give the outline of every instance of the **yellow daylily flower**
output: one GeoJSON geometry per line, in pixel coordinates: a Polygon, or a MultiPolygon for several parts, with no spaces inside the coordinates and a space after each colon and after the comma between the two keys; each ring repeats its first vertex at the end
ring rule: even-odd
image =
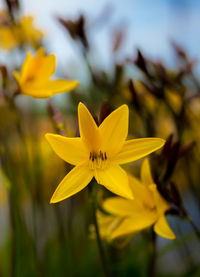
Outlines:
{"type": "Polygon", "coordinates": [[[17,46],[17,40],[13,32],[10,28],[5,26],[1,26],[0,29],[0,44],[1,48],[7,50],[11,50],[17,46]]]}
{"type": "Polygon", "coordinates": [[[28,44],[34,46],[32,47],[37,47],[39,46],[44,35],[44,34],[41,30],[36,28],[33,23],[34,21],[34,17],[32,16],[22,16],[19,20],[18,30],[18,34],[19,44],[28,44]]]}
{"type": "MultiPolygon", "coordinates": [[[[132,200],[128,200],[123,198],[117,197],[112,197],[105,200],[103,204],[104,209],[110,213],[110,214],[115,215],[118,219],[121,218],[121,222],[113,231],[112,229],[111,239],[114,239],[118,237],[135,233],[140,231],[153,225],[154,231],[159,235],[168,239],[175,239],[175,236],[168,224],[165,217],[165,212],[171,208],[164,198],[160,195],[154,182],[151,175],[150,167],[148,159],[145,159],[142,165],[141,172],[141,182],[133,176],[129,176],[130,184],[133,194],[135,198],[132,200]]],[[[104,225],[102,228],[104,234],[104,225]]],[[[100,229],[101,227],[101,221],[100,223],[100,229]]]]}
{"type": "Polygon", "coordinates": [[[0,12],[0,46],[4,49],[9,50],[13,50],[14,48],[28,45],[33,47],[38,48],[44,36],[44,34],[41,30],[36,28],[34,25],[34,17],[32,16],[22,16],[18,18],[17,18],[14,23],[7,12],[0,12]]]}
{"type": "Polygon", "coordinates": [[[26,57],[20,73],[16,72],[12,72],[20,88],[20,93],[31,96],[37,98],[46,98],[50,97],[55,94],[69,91],[76,88],[79,84],[79,81],[61,79],[55,80],[50,79],[51,75],[55,72],[55,66],[56,62],[55,57],[53,54],[46,56],[43,48],[40,48],[34,57],[31,56],[33,55],[29,52],[26,57]]]}
{"type": "MultiPolygon", "coordinates": [[[[105,240],[109,241],[113,231],[114,231],[117,226],[121,223],[122,219],[119,217],[118,217],[111,215],[105,214],[99,211],[98,210],[96,214],[97,216],[98,225],[101,227],[100,232],[101,232],[100,234],[102,239],[107,239],[105,240]]],[[[90,238],[93,239],[96,237],[94,226],[95,225],[90,225],[89,232],[90,230],[90,238]]]]}
{"type": "Polygon", "coordinates": [[[51,203],[55,203],[63,200],[77,193],[85,187],[92,179],[94,177],[98,183],[102,185],[115,194],[131,199],[133,198],[131,189],[129,185],[128,177],[126,173],[120,166],[121,165],[141,158],[164,146],[165,140],[158,138],[149,138],[126,140],[128,133],[128,123],[129,111],[127,105],[123,105],[114,111],[103,121],[98,128],[88,109],[81,103],[79,103],[78,110],[80,137],[70,138],[53,134],[46,134],[46,138],[57,155],[67,162],[75,166],[66,176],[61,182],[52,196],[51,203]]]}

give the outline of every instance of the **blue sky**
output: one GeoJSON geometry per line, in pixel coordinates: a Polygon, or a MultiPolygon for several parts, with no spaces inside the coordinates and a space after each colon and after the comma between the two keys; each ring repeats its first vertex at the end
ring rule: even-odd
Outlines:
{"type": "Polygon", "coordinates": [[[24,14],[32,14],[36,16],[36,24],[47,32],[46,46],[50,52],[54,52],[57,56],[59,64],[63,66],[68,64],[76,66],[80,61],[80,57],[77,52],[76,48],[66,35],[64,31],[55,20],[55,15],[61,15],[67,17],[74,18],[81,12],[88,14],[91,25],[99,15],[105,6],[113,7],[112,15],[109,21],[101,28],[91,30],[92,37],[94,38],[93,43],[95,50],[95,54],[100,63],[105,66],[109,64],[109,48],[111,37],[111,30],[117,25],[124,24],[128,30],[128,34],[124,49],[121,56],[123,57],[129,54],[133,54],[136,47],[140,47],[145,53],[152,57],[163,60],[170,64],[173,64],[173,57],[170,45],[170,39],[174,39],[182,44],[188,50],[192,57],[200,58],[199,44],[200,46],[200,1],[196,0],[97,0],[55,0],[21,0],[24,14]]]}

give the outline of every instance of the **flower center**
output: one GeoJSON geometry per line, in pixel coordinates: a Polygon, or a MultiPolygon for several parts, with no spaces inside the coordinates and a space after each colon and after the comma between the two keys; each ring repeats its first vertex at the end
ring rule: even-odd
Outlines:
{"type": "Polygon", "coordinates": [[[93,170],[97,168],[100,169],[104,169],[107,163],[107,156],[106,152],[102,152],[101,150],[98,152],[90,152],[89,161],[89,168],[93,170]]]}

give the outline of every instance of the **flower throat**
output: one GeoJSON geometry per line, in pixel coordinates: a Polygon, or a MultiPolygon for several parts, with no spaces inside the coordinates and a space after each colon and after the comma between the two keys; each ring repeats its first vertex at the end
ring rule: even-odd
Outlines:
{"type": "Polygon", "coordinates": [[[106,163],[107,159],[107,155],[106,152],[102,152],[101,150],[98,152],[90,152],[89,161],[89,168],[92,169],[98,168],[99,169],[104,169],[107,162],[106,163]]]}

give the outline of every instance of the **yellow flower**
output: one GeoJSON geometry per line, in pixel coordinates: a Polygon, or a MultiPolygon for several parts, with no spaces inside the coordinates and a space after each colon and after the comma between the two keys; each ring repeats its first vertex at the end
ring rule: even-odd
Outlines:
{"type": "Polygon", "coordinates": [[[34,17],[30,16],[24,16],[19,19],[18,32],[19,45],[20,44],[28,44],[34,46],[32,47],[37,47],[39,46],[44,35],[42,31],[38,29],[33,25],[34,17]]]}
{"type": "MultiPolygon", "coordinates": [[[[121,218],[121,222],[112,232],[111,238],[114,239],[118,237],[134,233],[142,230],[154,224],[154,231],[159,235],[168,239],[175,239],[175,236],[168,224],[165,217],[165,212],[170,209],[170,206],[160,194],[157,189],[152,178],[148,159],[145,159],[142,165],[141,174],[141,182],[133,176],[129,176],[130,180],[130,184],[133,194],[135,198],[133,200],[129,200],[118,197],[112,197],[104,201],[103,205],[104,209],[110,213],[110,214],[115,215],[118,219],[121,218]]],[[[104,231],[104,225],[103,228],[103,233],[104,231]]]]}
{"type": "Polygon", "coordinates": [[[75,166],[66,176],[61,182],[52,196],[51,203],[58,202],[73,195],[83,189],[92,179],[94,177],[98,183],[104,186],[109,190],[114,193],[127,198],[132,199],[132,192],[130,188],[127,173],[119,166],[121,165],[141,158],[162,147],[165,141],[159,138],[152,138],[134,139],[125,141],[128,133],[128,121],[129,111],[127,105],[123,105],[111,113],[102,123],[98,128],[93,118],[86,107],[81,103],[79,103],[78,110],[80,137],[72,138],[68,138],[63,136],[52,134],[46,134],[46,138],[57,155],[67,162],[75,166]]]}
{"type": "Polygon", "coordinates": [[[9,27],[3,26],[1,27],[0,28],[0,44],[1,48],[7,50],[11,50],[16,47],[17,43],[16,37],[15,36],[13,32],[9,27]]]}
{"type": "Polygon", "coordinates": [[[28,53],[25,60],[20,73],[16,72],[12,72],[15,78],[18,83],[20,89],[20,93],[34,97],[39,98],[48,98],[57,93],[70,91],[78,86],[78,81],[73,81],[60,79],[56,80],[50,80],[51,75],[54,74],[56,61],[55,60],[55,55],[45,56],[44,48],[40,48],[36,54],[33,58],[31,53],[28,53]]]}
{"type": "Polygon", "coordinates": [[[7,12],[1,12],[0,15],[0,44],[2,48],[7,50],[11,50],[17,47],[23,46],[30,45],[36,48],[41,44],[41,41],[44,35],[42,31],[36,28],[33,23],[34,19],[34,17],[30,16],[23,16],[17,19],[16,18],[15,24],[12,20],[7,12]]]}
{"type": "MultiPolygon", "coordinates": [[[[123,220],[119,217],[118,217],[111,215],[105,214],[99,211],[98,210],[96,214],[97,216],[98,224],[100,227],[100,234],[101,238],[106,240],[109,241],[110,241],[110,236],[111,238],[112,233],[121,222],[123,220]]],[[[89,232],[90,230],[90,238],[92,239],[96,238],[95,230],[94,225],[90,225],[89,232]]]]}

